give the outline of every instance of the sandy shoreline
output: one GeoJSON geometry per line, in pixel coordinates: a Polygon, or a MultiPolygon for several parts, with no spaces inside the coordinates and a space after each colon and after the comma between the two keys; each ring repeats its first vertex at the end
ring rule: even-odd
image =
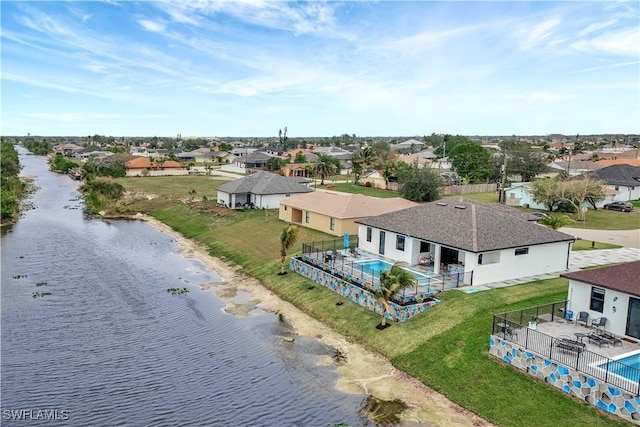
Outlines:
{"type": "MultiPolygon", "coordinates": [[[[256,279],[240,274],[235,267],[209,255],[207,250],[179,234],[163,223],[151,217],[139,214],[135,218],[146,221],[162,232],[172,235],[182,248],[177,252],[186,257],[199,259],[211,270],[216,272],[226,286],[243,291],[251,295],[250,303],[266,311],[284,314],[299,335],[318,339],[347,355],[347,362],[336,367],[340,377],[336,387],[342,391],[352,393],[366,393],[383,400],[400,399],[410,407],[402,415],[402,420],[437,426],[491,426],[488,422],[444,397],[405,373],[394,368],[389,361],[357,344],[350,343],[342,336],[289,303],[282,300],[266,288],[256,279]]],[[[227,302],[227,311],[232,312],[235,304],[215,287],[209,287],[211,291],[227,302]]]]}

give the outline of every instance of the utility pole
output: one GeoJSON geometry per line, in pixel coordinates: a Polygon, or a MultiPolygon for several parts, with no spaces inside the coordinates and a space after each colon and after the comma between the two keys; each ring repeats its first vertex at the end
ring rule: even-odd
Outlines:
{"type": "Polygon", "coordinates": [[[503,154],[503,164],[501,167],[501,180],[499,198],[499,202],[502,203],[506,203],[506,196],[505,191],[506,179],[507,159],[506,150],[503,154]]]}

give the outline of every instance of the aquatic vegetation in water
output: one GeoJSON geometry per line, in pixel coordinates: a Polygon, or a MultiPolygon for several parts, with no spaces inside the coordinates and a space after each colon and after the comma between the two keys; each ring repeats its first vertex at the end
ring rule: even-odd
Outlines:
{"type": "Polygon", "coordinates": [[[188,293],[190,291],[186,288],[168,288],[167,291],[173,295],[183,295],[188,293]]]}
{"type": "Polygon", "coordinates": [[[34,285],[38,286],[42,286],[47,285],[47,282],[45,281],[41,281],[43,282],[38,282],[34,285]]]}
{"type": "Polygon", "coordinates": [[[372,421],[377,425],[389,425],[400,424],[400,414],[409,407],[405,403],[398,399],[389,401],[382,400],[370,395],[365,400],[359,410],[360,415],[372,421]]]}
{"type": "Polygon", "coordinates": [[[15,275],[11,277],[14,279],[18,279],[25,278],[28,276],[26,275],[15,275]]]}
{"type": "Polygon", "coordinates": [[[336,348],[333,355],[334,362],[339,365],[347,362],[347,354],[339,348],[336,348]]]}
{"type": "Polygon", "coordinates": [[[45,292],[35,291],[37,292],[33,292],[32,296],[34,297],[32,298],[42,297],[47,296],[52,294],[49,292],[45,292]]]}

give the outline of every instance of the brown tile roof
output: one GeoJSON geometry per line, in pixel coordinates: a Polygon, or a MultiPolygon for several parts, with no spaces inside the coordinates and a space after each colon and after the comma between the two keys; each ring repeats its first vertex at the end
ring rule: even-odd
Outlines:
{"type": "Polygon", "coordinates": [[[513,213],[504,209],[506,207],[495,204],[486,204],[453,198],[428,203],[415,207],[356,221],[358,223],[454,248],[477,253],[510,248],[523,247],[558,242],[567,242],[575,240],[573,236],[553,230],[529,221],[522,217],[520,212],[514,209],[513,213]]]}
{"type": "Polygon", "coordinates": [[[634,158],[619,158],[617,159],[612,159],[598,160],[597,163],[603,165],[607,166],[616,165],[627,165],[636,166],[636,167],[640,166],[640,159],[634,158]]]}
{"type": "Polygon", "coordinates": [[[561,274],[561,276],[570,279],[597,286],[619,291],[636,296],[640,296],[640,260],[627,263],[614,265],[594,269],[577,271],[561,274]]]}
{"type": "Polygon", "coordinates": [[[331,217],[343,219],[358,218],[363,218],[417,206],[417,203],[399,197],[391,198],[378,198],[366,196],[358,194],[350,194],[338,192],[322,191],[316,191],[312,193],[296,196],[281,201],[281,204],[297,209],[323,214],[331,217]]]}

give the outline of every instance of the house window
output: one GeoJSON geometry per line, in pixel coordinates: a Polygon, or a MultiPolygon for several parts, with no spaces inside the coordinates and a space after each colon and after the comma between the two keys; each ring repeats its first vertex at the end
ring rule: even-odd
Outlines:
{"type": "Polygon", "coordinates": [[[286,197],[290,197],[290,193],[286,193],[285,196],[286,197]]]}
{"type": "Polygon", "coordinates": [[[287,211],[287,207],[285,204],[284,209],[286,211],[287,211]]]}
{"type": "Polygon", "coordinates": [[[335,230],[335,218],[331,217],[333,218],[330,218],[330,230],[335,230]]]}
{"type": "Polygon", "coordinates": [[[310,212],[308,211],[306,211],[305,216],[305,222],[308,223],[310,222],[310,212]]]}
{"type": "Polygon", "coordinates": [[[396,249],[400,251],[404,251],[405,247],[405,236],[398,235],[397,237],[396,235],[396,249]]]}
{"type": "Polygon", "coordinates": [[[371,227],[367,227],[366,232],[366,241],[368,242],[372,242],[372,229],[371,227]]]}
{"type": "Polygon", "coordinates": [[[617,191],[619,190],[619,186],[617,184],[615,187],[616,192],[617,191]]]}
{"type": "Polygon", "coordinates": [[[601,288],[596,287],[592,287],[591,296],[590,306],[590,310],[596,311],[602,313],[603,313],[604,306],[605,290],[601,288]]]}
{"type": "Polygon", "coordinates": [[[478,255],[478,265],[486,265],[490,264],[499,263],[500,261],[500,252],[495,251],[497,252],[491,252],[483,253],[478,255]]]}
{"type": "Polygon", "coordinates": [[[528,254],[529,250],[529,248],[518,248],[516,249],[515,250],[515,254],[516,256],[520,255],[524,255],[528,254]]]}

